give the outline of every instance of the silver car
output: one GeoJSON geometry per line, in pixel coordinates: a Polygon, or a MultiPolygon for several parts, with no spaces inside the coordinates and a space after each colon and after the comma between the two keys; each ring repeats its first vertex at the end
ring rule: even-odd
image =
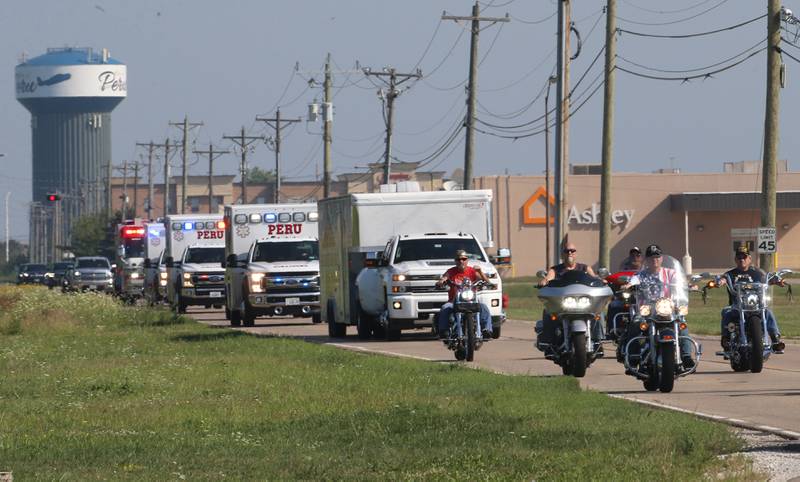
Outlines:
{"type": "Polygon", "coordinates": [[[64,291],[84,291],[88,290],[97,291],[113,291],[113,280],[110,261],[104,257],[79,257],[75,258],[73,267],[66,274],[64,281],[64,291]]]}

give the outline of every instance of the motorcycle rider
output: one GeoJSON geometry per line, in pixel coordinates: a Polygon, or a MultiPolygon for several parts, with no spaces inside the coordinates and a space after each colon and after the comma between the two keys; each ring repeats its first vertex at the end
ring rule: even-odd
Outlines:
{"type": "MultiPolygon", "coordinates": [[[[762,283],[766,281],[766,276],[763,271],[752,266],[752,260],[749,249],[746,245],[740,245],[735,252],[735,259],[736,267],[726,272],[719,282],[720,287],[727,285],[729,277],[734,283],[741,277],[747,278],[753,282],[762,283]]],[[[722,309],[721,316],[721,342],[723,349],[728,350],[728,337],[724,335],[727,331],[727,326],[730,322],[737,323],[739,318],[739,313],[731,307],[735,302],[735,295],[730,291],[728,291],[729,299],[729,306],[722,309]]],[[[782,352],[784,345],[781,341],[781,337],[775,316],[770,309],[765,309],[767,330],[771,339],[773,351],[782,352]]],[[[785,281],[781,280],[775,284],[781,286],[785,286],[785,281]]]]}
{"type": "Polygon", "coordinates": [[[622,271],[638,271],[642,269],[642,253],[639,247],[635,246],[629,250],[629,256],[624,259],[620,265],[619,270],[622,271]]]}
{"type": "MultiPolygon", "coordinates": [[[[479,266],[471,267],[468,263],[469,258],[466,250],[456,250],[455,257],[456,266],[452,267],[445,272],[436,283],[436,287],[441,288],[448,281],[450,282],[449,291],[448,302],[442,306],[437,322],[439,338],[448,338],[449,318],[454,309],[453,305],[457,291],[456,285],[461,283],[464,279],[468,279],[473,282],[480,280],[490,284],[489,280],[479,266]]],[[[492,322],[489,308],[484,302],[479,302],[480,306],[480,320],[482,327],[482,336],[484,340],[488,340],[492,338],[492,322]]]]}
{"type": "MultiPolygon", "coordinates": [[[[663,289],[663,296],[670,297],[669,287],[680,281],[676,280],[677,272],[672,269],[662,267],[662,251],[660,247],[654,243],[646,247],[644,268],[631,278],[630,282],[622,286],[623,289],[627,289],[640,283],[643,278],[656,278],[662,283],[663,289]]],[[[695,361],[691,358],[692,348],[692,344],[689,338],[688,327],[679,331],[679,340],[682,363],[685,369],[692,369],[695,365],[695,361]]],[[[638,336],[638,327],[635,323],[630,323],[623,344],[632,337],[638,336]]],[[[638,351],[639,347],[634,343],[631,348],[638,351]]]]}
{"type": "MultiPolygon", "coordinates": [[[[560,278],[567,272],[576,270],[584,272],[593,277],[597,277],[591,266],[577,262],[577,250],[576,245],[570,242],[565,242],[562,248],[561,254],[562,262],[549,268],[547,274],[538,283],[538,287],[543,287],[552,280],[560,278]]],[[[592,338],[598,342],[604,338],[602,323],[592,323],[592,338]]],[[[546,319],[549,319],[543,311],[542,320],[537,321],[535,329],[537,333],[543,333],[546,319]]]]}

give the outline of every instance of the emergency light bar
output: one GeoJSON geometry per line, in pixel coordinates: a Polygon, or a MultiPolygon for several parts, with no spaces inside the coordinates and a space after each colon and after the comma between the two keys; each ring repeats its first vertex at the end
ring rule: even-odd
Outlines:
{"type": "Polygon", "coordinates": [[[140,226],[124,226],[121,230],[121,234],[123,238],[139,238],[144,237],[145,233],[145,228],[140,226]]]}
{"type": "MultiPolygon", "coordinates": [[[[255,213],[249,215],[243,214],[238,214],[234,216],[233,224],[256,224],[265,223],[270,224],[278,222],[283,223],[287,223],[318,222],[318,212],[295,212],[291,213],[285,212],[283,213],[266,213],[262,215],[255,213]]],[[[223,227],[219,228],[224,230],[224,221],[222,221],[223,227]]]]}

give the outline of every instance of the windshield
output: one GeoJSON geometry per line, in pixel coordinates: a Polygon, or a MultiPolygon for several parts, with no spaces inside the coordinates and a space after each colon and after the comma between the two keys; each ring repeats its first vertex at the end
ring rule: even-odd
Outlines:
{"type": "Polygon", "coordinates": [[[420,239],[400,240],[395,255],[394,263],[422,260],[453,259],[456,251],[461,250],[466,251],[468,257],[473,260],[486,261],[483,253],[478,243],[472,238],[454,238],[450,239],[434,238],[429,239],[420,239]]]}
{"type": "Polygon", "coordinates": [[[76,267],[77,269],[84,268],[101,268],[110,269],[109,262],[105,259],[78,259],[76,267]]]}
{"type": "Polygon", "coordinates": [[[300,261],[311,261],[319,259],[319,250],[317,241],[309,241],[258,243],[255,248],[252,261],[255,262],[277,262],[300,261]]]}
{"type": "Polygon", "coordinates": [[[188,248],[184,262],[189,263],[203,264],[204,263],[221,263],[225,258],[224,247],[196,247],[196,248],[188,248]]]}
{"type": "Polygon", "coordinates": [[[45,272],[46,270],[46,266],[42,264],[27,264],[29,265],[24,265],[21,270],[21,272],[45,272]]]}
{"type": "Polygon", "coordinates": [[[141,238],[136,239],[127,239],[123,242],[124,252],[124,258],[141,258],[145,257],[145,239],[141,238]]]}
{"type": "Polygon", "coordinates": [[[658,267],[658,261],[648,258],[645,262],[644,269],[638,272],[631,280],[631,284],[637,285],[637,302],[648,304],[654,303],[658,298],[670,298],[677,304],[688,304],[688,285],[686,276],[680,263],[674,258],[664,254],[658,267]]]}
{"type": "Polygon", "coordinates": [[[561,276],[550,281],[547,285],[549,287],[564,287],[575,284],[580,284],[592,287],[602,287],[604,284],[601,279],[594,277],[583,271],[575,270],[569,270],[561,276]]]}

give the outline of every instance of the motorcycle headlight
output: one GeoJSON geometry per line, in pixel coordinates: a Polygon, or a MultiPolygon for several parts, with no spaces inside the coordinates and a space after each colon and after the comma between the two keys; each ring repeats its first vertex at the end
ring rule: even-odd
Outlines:
{"type": "Polygon", "coordinates": [[[667,298],[661,298],[656,301],[655,305],[655,309],[657,316],[662,317],[670,317],[672,313],[673,309],[673,304],[671,300],[667,298]]]}
{"type": "Polygon", "coordinates": [[[687,316],[688,314],[688,305],[681,305],[678,309],[680,315],[683,316],[687,316]]]}
{"type": "Polygon", "coordinates": [[[759,298],[757,294],[751,293],[746,296],[745,301],[745,302],[748,306],[753,307],[758,306],[759,302],[759,298]]]}
{"type": "Polygon", "coordinates": [[[137,272],[131,272],[129,276],[130,279],[138,279],[140,276],[141,275],[137,272]]]}
{"type": "Polygon", "coordinates": [[[475,299],[475,295],[474,291],[470,290],[465,290],[461,292],[460,291],[459,297],[461,301],[467,302],[471,302],[475,299]]]}
{"type": "Polygon", "coordinates": [[[80,277],[81,275],[80,271],[74,271],[74,273],[73,273],[75,277],[80,277]]]}
{"type": "Polygon", "coordinates": [[[651,306],[649,305],[643,305],[639,307],[639,315],[645,317],[646,317],[650,316],[651,312],[651,306]]]}
{"type": "Polygon", "coordinates": [[[573,310],[577,308],[578,304],[578,302],[577,298],[570,296],[568,296],[563,298],[562,303],[562,308],[566,310],[573,310]]]}
{"type": "Polygon", "coordinates": [[[250,289],[252,293],[260,293],[265,291],[262,285],[262,281],[265,277],[265,273],[251,273],[248,275],[250,282],[250,289]]]}
{"type": "Polygon", "coordinates": [[[627,292],[623,292],[622,294],[622,298],[626,300],[631,298],[631,293],[627,292]]]}
{"type": "Polygon", "coordinates": [[[577,308],[581,310],[584,310],[588,309],[591,304],[591,300],[590,298],[586,296],[582,296],[577,299],[577,308]]]}
{"type": "Polygon", "coordinates": [[[731,322],[729,324],[728,322],[727,328],[730,333],[735,333],[733,332],[737,331],[737,326],[735,323],[731,322]]]}

